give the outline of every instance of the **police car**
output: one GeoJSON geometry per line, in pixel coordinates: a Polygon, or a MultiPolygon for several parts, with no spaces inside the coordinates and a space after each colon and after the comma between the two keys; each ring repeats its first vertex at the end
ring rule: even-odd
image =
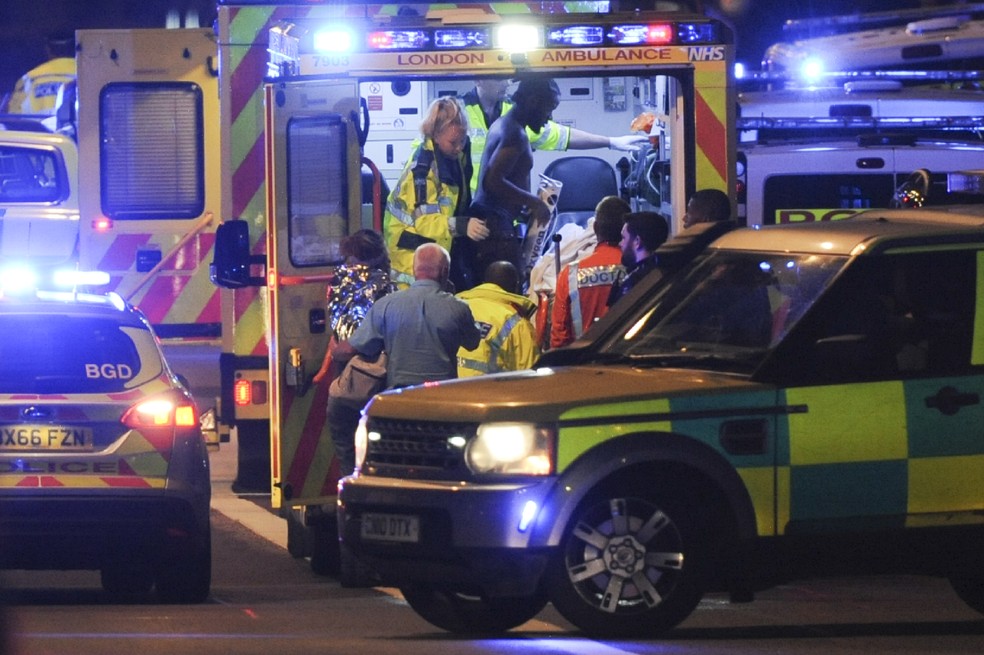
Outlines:
{"type": "Polygon", "coordinates": [[[199,424],[198,410],[190,394],[164,361],[157,339],[144,315],[115,295],[35,291],[12,292],[10,284],[5,284],[0,306],[0,569],[99,569],[104,590],[113,593],[146,593],[155,585],[159,599],[166,602],[202,602],[208,595],[212,576],[209,516],[210,488],[208,457],[199,424]]]}
{"type": "Polygon", "coordinates": [[[507,630],[535,616],[548,601],[585,634],[602,636],[654,636],[685,620],[708,590],[728,591],[733,601],[752,600],[755,591],[797,576],[912,572],[946,577],[967,604],[984,613],[984,430],[984,207],[927,210],[876,210],[842,221],[732,230],[662,282],[651,276],[571,348],[548,353],[533,370],[404,389],[379,395],[366,407],[357,439],[359,471],[342,482],[339,507],[344,581],[398,586],[412,608],[437,627],[461,633],[507,630]]]}

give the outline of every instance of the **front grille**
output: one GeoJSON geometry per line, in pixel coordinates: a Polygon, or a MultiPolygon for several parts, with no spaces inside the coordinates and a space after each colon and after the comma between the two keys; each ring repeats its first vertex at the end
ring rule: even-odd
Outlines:
{"type": "Polygon", "coordinates": [[[463,459],[464,447],[451,444],[455,437],[463,438],[466,442],[475,436],[477,423],[420,421],[391,419],[370,419],[368,426],[370,433],[377,433],[380,437],[369,441],[365,467],[371,473],[421,478],[434,477],[459,477],[467,472],[463,459]]]}

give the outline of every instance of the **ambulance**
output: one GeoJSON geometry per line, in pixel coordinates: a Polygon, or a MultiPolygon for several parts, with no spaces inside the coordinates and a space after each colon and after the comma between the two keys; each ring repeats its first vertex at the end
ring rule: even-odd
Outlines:
{"type": "MultiPolygon", "coordinates": [[[[665,118],[650,136],[668,156],[657,206],[680,217],[687,198],[697,188],[716,188],[732,193],[736,162],[734,144],[733,36],[722,22],[686,12],[617,12],[606,2],[473,3],[469,4],[264,3],[230,2],[219,3],[219,61],[224,149],[222,166],[230,193],[216,245],[213,278],[222,286],[263,296],[269,369],[240,374],[255,387],[265,384],[270,411],[271,501],[288,519],[288,548],[294,555],[311,555],[314,569],[329,571],[338,567],[335,509],[338,467],[324,421],[327,387],[310,382],[327,347],[326,291],[339,258],[339,239],[361,227],[380,227],[385,187],[395,186],[427,106],[434,98],[464,95],[479,78],[533,74],[553,77],[563,92],[554,120],[573,127],[612,136],[628,134],[633,118],[647,109],[665,118]]],[[[572,154],[536,152],[533,178],[572,154]]],[[[615,181],[620,152],[584,152],[600,162],[615,181]]]]}
{"type": "MultiPolygon", "coordinates": [[[[196,362],[210,362],[213,368],[224,339],[237,325],[230,300],[209,281],[208,271],[215,231],[221,218],[217,47],[213,29],[159,29],[131,30],[81,30],[76,33],[77,96],[64,104],[66,126],[78,136],[78,266],[107,273],[111,281],[97,291],[116,293],[143,311],[159,335],[170,362],[179,373],[204,370],[196,362]]],[[[214,390],[210,397],[206,377],[186,376],[211,425],[217,404],[214,390]]],[[[209,429],[211,446],[228,439],[228,424],[224,437],[209,429]]],[[[262,330],[262,322],[257,315],[256,330],[262,330]]]]}

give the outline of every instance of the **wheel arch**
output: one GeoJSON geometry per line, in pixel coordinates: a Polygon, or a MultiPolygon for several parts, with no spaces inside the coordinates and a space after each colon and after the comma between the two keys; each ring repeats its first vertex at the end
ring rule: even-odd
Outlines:
{"type": "Polygon", "coordinates": [[[640,479],[659,473],[666,480],[697,488],[712,495],[718,509],[717,519],[726,520],[736,542],[750,540],[757,536],[755,512],[747,489],[734,467],[718,452],[701,442],[680,434],[660,432],[641,432],[610,439],[584,453],[564,471],[546,498],[531,535],[531,545],[553,547],[559,545],[566,527],[579,504],[592,492],[602,486],[630,479],[640,479]]]}

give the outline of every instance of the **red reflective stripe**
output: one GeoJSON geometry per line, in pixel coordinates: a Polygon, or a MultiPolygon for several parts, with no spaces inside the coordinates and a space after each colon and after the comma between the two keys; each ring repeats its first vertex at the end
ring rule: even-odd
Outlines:
{"type": "Polygon", "coordinates": [[[100,480],[110,487],[121,488],[148,488],[151,486],[144,478],[136,477],[112,477],[110,478],[100,478],[100,480]]]}
{"type": "Polygon", "coordinates": [[[696,113],[697,139],[698,145],[710,163],[722,179],[728,179],[727,168],[727,151],[728,135],[723,122],[718,117],[704,99],[700,92],[696,94],[696,113]]]}
{"type": "Polygon", "coordinates": [[[221,295],[217,289],[210,296],[207,302],[197,317],[195,322],[202,323],[221,323],[221,295]]]}
{"type": "Polygon", "coordinates": [[[135,261],[137,249],[150,241],[151,234],[126,234],[114,237],[113,241],[100,260],[96,268],[103,271],[111,271],[128,270],[135,261]]]}
{"type": "MultiPolygon", "coordinates": [[[[326,409],[328,384],[319,384],[314,387],[315,395],[311,404],[311,410],[305,419],[297,447],[294,452],[289,469],[284,480],[299,491],[303,488],[321,436],[321,432],[326,420],[326,409]]],[[[294,396],[290,394],[285,394],[285,409],[283,415],[287,417],[290,413],[290,403],[294,396]]]]}
{"type": "Polygon", "coordinates": [[[239,218],[243,216],[248,206],[264,183],[264,150],[263,141],[257,133],[257,138],[244,158],[232,175],[233,203],[232,208],[233,214],[232,218],[239,218]]]}

